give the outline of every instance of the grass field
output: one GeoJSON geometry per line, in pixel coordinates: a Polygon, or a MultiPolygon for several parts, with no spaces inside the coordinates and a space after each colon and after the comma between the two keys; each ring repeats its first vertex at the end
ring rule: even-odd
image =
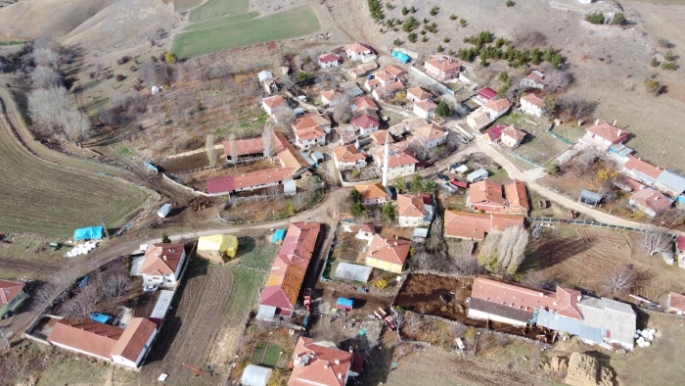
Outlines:
{"type": "Polygon", "coordinates": [[[218,19],[215,23],[212,19],[206,24],[209,28],[195,29],[191,25],[187,31],[177,36],[172,46],[172,51],[178,58],[187,58],[240,46],[295,37],[313,33],[320,28],[317,17],[309,6],[303,6],[297,8],[267,16],[240,22],[236,20],[243,20],[244,15],[239,15],[235,18],[218,19]],[[224,23],[218,21],[223,19],[224,23]]]}
{"type": "Polygon", "coordinates": [[[189,19],[191,23],[229,15],[235,15],[245,13],[249,10],[249,0],[209,0],[204,4],[191,12],[189,19]]]}
{"type": "Polygon", "coordinates": [[[259,16],[259,13],[255,11],[247,13],[214,18],[191,24],[183,30],[187,31],[191,31],[219,27],[223,25],[231,24],[248,21],[255,18],[259,16]]]}
{"type": "MultiPolygon", "coordinates": [[[[201,4],[203,0],[173,0],[174,8],[175,12],[184,11],[193,8],[201,4]]],[[[164,1],[167,2],[169,1],[164,1]]]]}
{"type": "Polygon", "coordinates": [[[39,161],[22,150],[12,137],[6,126],[0,124],[0,192],[2,192],[2,214],[0,218],[0,229],[4,231],[24,232],[49,236],[66,237],[71,235],[74,228],[100,224],[99,216],[104,214],[107,227],[116,227],[122,224],[126,217],[145,200],[146,194],[141,190],[106,177],[102,177],[89,172],[81,173],[39,161]]]}

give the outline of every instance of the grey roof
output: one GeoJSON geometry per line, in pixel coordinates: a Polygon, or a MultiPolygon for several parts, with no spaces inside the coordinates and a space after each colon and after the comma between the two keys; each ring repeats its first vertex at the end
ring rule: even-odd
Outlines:
{"type": "Polygon", "coordinates": [[[603,343],[603,338],[602,329],[583,324],[583,321],[566,317],[553,312],[547,311],[540,307],[537,312],[536,320],[536,324],[540,326],[578,336],[583,339],[599,343],[603,343]]]}
{"type": "Polygon", "coordinates": [[[271,72],[267,71],[262,71],[258,73],[258,78],[260,83],[268,79],[273,79],[273,75],[271,72]]]}
{"type": "Polygon", "coordinates": [[[506,306],[476,298],[471,298],[469,306],[469,309],[475,310],[519,321],[525,323],[531,323],[533,317],[533,313],[506,306]]]}
{"type": "Polygon", "coordinates": [[[578,306],[583,316],[583,324],[589,326],[601,329],[605,332],[605,336],[609,339],[613,341],[619,342],[627,347],[632,347],[634,343],[634,338],[636,327],[636,315],[630,305],[605,298],[600,299],[588,297],[584,297],[578,302],[578,306]]]}
{"type": "Polygon", "coordinates": [[[297,191],[297,187],[295,181],[291,179],[283,182],[284,189],[284,193],[286,193],[286,194],[291,192],[294,193],[297,191]]]}
{"type": "Polygon", "coordinates": [[[583,199],[594,201],[598,202],[601,201],[602,196],[596,193],[583,189],[580,196],[582,200],[583,199]]]}
{"type": "Polygon", "coordinates": [[[316,162],[311,158],[310,158],[308,154],[304,152],[300,152],[301,155],[310,166],[312,166],[316,165],[316,162]]]}
{"type": "Polygon", "coordinates": [[[324,156],[321,152],[317,151],[313,152],[312,151],[311,155],[314,159],[318,161],[320,160],[324,160],[324,156]]]}
{"type": "Polygon", "coordinates": [[[650,185],[654,184],[656,180],[650,176],[635,169],[631,169],[637,179],[646,183],[650,185]]]}
{"type": "Polygon", "coordinates": [[[150,318],[160,319],[164,319],[165,315],[168,310],[174,295],[174,291],[166,290],[161,290],[157,301],[150,316],[150,318]]]}
{"type": "Polygon", "coordinates": [[[685,177],[682,176],[676,173],[672,172],[668,170],[664,170],[658,177],[655,181],[679,193],[685,191],[685,177]]]}
{"type": "Polygon", "coordinates": [[[367,282],[370,275],[372,271],[372,267],[363,266],[361,265],[342,262],[337,267],[334,276],[338,278],[355,281],[367,282]]]}
{"type": "Polygon", "coordinates": [[[265,367],[249,364],[244,370],[242,375],[241,380],[242,385],[247,386],[265,386],[267,383],[271,375],[272,369],[265,367]]]}
{"type": "Polygon", "coordinates": [[[258,310],[257,319],[273,319],[275,316],[277,309],[276,307],[272,306],[264,305],[260,305],[258,310]]]}
{"type": "Polygon", "coordinates": [[[488,174],[488,171],[482,168],[478,169],[467,175],[467,179],[472,182],[478,179],[483,177],[487,178],[488,174]]]}
{"type": "Polygon", "coordinates": [[[429,229],[427,228],[415,228],[415,229],[412,236],[413,237],[427,238],[429,229]]]}

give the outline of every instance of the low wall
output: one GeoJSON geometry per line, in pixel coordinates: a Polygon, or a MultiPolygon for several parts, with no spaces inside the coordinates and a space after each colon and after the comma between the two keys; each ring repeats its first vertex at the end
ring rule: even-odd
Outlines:
{"type": "Polygon", "coordinates": [[[163,173],[161,173],[164,180],[169,182],[176,186],[185,190],[195,195],[208,197],[220,195],[229,194],[229,192],[210,195],[210,194],[199,191],[179,183],[175,181],[163,173]]]}

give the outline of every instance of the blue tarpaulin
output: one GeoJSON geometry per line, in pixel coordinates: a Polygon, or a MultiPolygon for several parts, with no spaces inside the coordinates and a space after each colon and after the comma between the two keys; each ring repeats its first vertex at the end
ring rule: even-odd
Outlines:
{"type": "Polygon", "coordinates": [[[90,319],[93,321],[101,323],[106,323],[110,320],[110,316],[105,314],[94,312],[93,311],[90,315],[90,319]]]}
{"type": "Polygon", "coordinates": [[[339,297],[336,304],[337,306],[337,308],[349,309],[349,310],[353,309],[353,300],[351,299],[345,298],[339,297]]]}
{"type": "Polygon", "coordinates": [[[104,228],[101,226],[92,226],[94,227],[79,228],[74,231],[74,240],[77,241],[84,240],[101,239],[103,238],[104,228]]]}
{"type": "Polygon", "coordinates": [[[272,237],[272,243],[276,243],[281,241],[284,239],[285,233],[285,229],[279,229],[278,228],[272,237]]]}
{"type": "Polygon", "coordinates": [[[408,63],[411,59],[409,56],[401,52],[395,51],[394,51],[390,54],[397,59],[402,63],[408,63]]]}

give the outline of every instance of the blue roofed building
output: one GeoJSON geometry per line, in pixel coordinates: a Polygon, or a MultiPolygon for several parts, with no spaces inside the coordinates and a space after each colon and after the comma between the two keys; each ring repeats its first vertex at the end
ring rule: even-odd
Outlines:
{"type": "Polygon", "coordinates": [[[664,170],[657,178],[653,186],[661,191],[676,197],[684,192],[685,192],[685,177],[673,172],[668,170],[664,170]]]}

